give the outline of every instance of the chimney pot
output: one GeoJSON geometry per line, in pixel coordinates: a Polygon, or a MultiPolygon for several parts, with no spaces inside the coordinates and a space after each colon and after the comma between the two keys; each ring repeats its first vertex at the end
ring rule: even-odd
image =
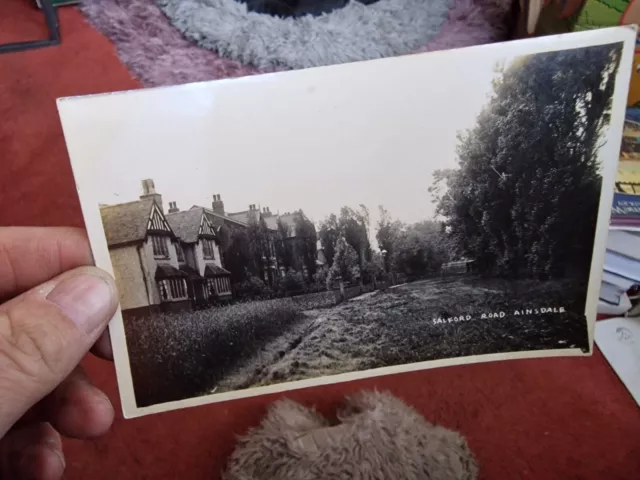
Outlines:
{"type": "Polygon", "coordinates": [[[143,179],[142,182],[143,195],[155,194],[155,187],[154,183],[152,179],[143,179]]]}
{"type": "Polygon", "coordinates": [[[164,212],[163,207],[162,195],[156,192],[154,183],[152,179],[142,179],[142,185],[143,193],[139,198],[144,199],[151,198],[156,203],[160,210],[164,212]]]}
{"type": "Polygon", "coordinates": [[[168,213],[175,213],[179,212],[179,209],[177,207],[177,203],[174,201],[168,203],[170,208],[169,207],[168,213]]]}
{"type": "Polygon", "coordinates": [[[221,199],[221,195],[219,194],[214,194],[213,196],[212,209],[214,212],[220,215],[225,215],[224,204],[221,199]]]}

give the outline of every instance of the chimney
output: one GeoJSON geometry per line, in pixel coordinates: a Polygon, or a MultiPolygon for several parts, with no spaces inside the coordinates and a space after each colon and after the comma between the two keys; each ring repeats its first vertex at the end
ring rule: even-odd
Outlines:
{"type": "Polygon", "coordinates": [[[215,213],[224,216],[225,214],[224,203],[221,199],[221,195],[219,194],[214,194],[213,196],[212,209],[215,213]]]}
{"type": "Polygon", "coordinates": [[[263,216],[267,218],[272,216],[272,212],[271,214],[269,207],[264,207],[263,210],[263,216]]]}
{"type": "Polygon", "coordinates": [[[168,212],[169,214],[174,213],[178,213],[179,211],[179,210],[175,201],[171,202],[169,202],[169,208],[168,212]]]}
{"type": "Polygon", "coordinates": [[[152,198],[164,214],[162,196],[155,191],[155,187],[154,183],[152,179],[143,179],[142,182],[142,186],[143,194],[139,197],[142,199],[152,198]]]}

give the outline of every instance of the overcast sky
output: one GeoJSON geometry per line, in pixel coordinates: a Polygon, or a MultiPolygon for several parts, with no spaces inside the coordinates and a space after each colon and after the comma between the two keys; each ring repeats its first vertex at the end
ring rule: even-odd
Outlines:
{"type": "Polygon", "coordinates": [[[220,194],[228,212],[241,211],[253,203],[280,213],[301,209],[316,223],[345,205],[355,207],[364,203],[372,214],[372,228],[377,220],[378,205],[384,205],[394,217],[408,223],[433,218],[434,210],[428,190],[434,169],[455,167],[456,132],[471,125],[490,94],[495,60],[474,62],[471,70],[468,57],[457,55],[447,60],[438,55],[431,61],[409,61],[375,67],[370,62],[361,74],[356,68],[321,76],[321,70],[305,71],[305,75],[272,75],[171,89],[155,89],[133,96],[126,94],[106,95],[75,103],[76,119],[85,117],[92,127],[80,121],[82,147],[88,152],[86,162],[92,162],[90,186],[99,202],[110,204],[136,200],[141,193],[141,179],[152,178],[166,205],[174,200],[182,210],[195,205],[211,206],[212,194],[220,194]]]}
{"type": "MultiPolygon", "coordinates": [[[[377,221],[378,205],[384,205],[395,218],[408,223],[433,218],[434,208],[428,190],[435,169],[456,167],[456,133],[474,125],[477,116],[489,98],[496,65],[514,59],[498,48],[482,48],[415,56],[318,69],[169,88],[152,89],[132,94],[110,94],[63,102],[61,109],[70,152],[81,190],[91,189],[92,197],[101,203],[113,204],[137,199],[141,192],[141,179],[152,178],[167,207],[169,201],[176,201],[182,210],[194,205],[211,206],[212,194],[220,194],[228,212],[246,210],[251,203],[282,213],[300,208],[316,223],[345,205],[356,207],[365,203],[372,215],[372,229],[377,221]]],[[[519,52],[507,43],[506,51],[519,52]]]]}

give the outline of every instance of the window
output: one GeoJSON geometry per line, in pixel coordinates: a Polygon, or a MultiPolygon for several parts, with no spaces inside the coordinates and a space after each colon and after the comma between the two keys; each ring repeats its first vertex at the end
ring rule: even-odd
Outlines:
{"type": "Polygon", "coordinates": [[[179,262],[183,262],[185,261],[184,256],[184,252],[181,245],[178,243],[176,243],[175,246],[176,250],[177,258],[179,262]]]}
{"type": "Polygon", "coordinates": [[[204,239],[202,240],[203,244],[203,255],[205,259],[215,259],[215,249],[213,241],[209,239],[204,239]]]}
{"type": "Polygon", "coordinates": [[[169,258],[169,249],[168,251],[167,241],[166,237],[156,236],[151,236],[154,257],[169,258]]]}
{"type": "Polygon", "coordinates": [[[187,298],[187,289],[185,280],[181,279],[169,279],[158,282],[158,286],[160,294],[162,301],[178,300],[187,298]]]}
{"type": "Polygon", "coordinates": [[[223,294],[227,294],[231,292],[230,282],[229,278],[225,277],[218,277],[207,280],[208,285],[210,292],[220,295],[223,294]]]}

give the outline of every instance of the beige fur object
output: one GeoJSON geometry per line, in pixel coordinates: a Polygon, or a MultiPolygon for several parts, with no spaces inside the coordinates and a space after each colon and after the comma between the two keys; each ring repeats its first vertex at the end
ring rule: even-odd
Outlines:
{"type": "Polygon", "coordinates": [[[338,416],[340,423],[332,426],[328,420],[314,411],[290,400],[282,400],[273,404],[260,426],[250,430],[240,441],[229,461],[228,468],[224,475],[224,480],[445,480],[471,480],[477,478],[477,465],[465,439],[459,433],[428,423],[419,413],[391,394],[374,392],[363,392],[347,399],[338,416]]]}

